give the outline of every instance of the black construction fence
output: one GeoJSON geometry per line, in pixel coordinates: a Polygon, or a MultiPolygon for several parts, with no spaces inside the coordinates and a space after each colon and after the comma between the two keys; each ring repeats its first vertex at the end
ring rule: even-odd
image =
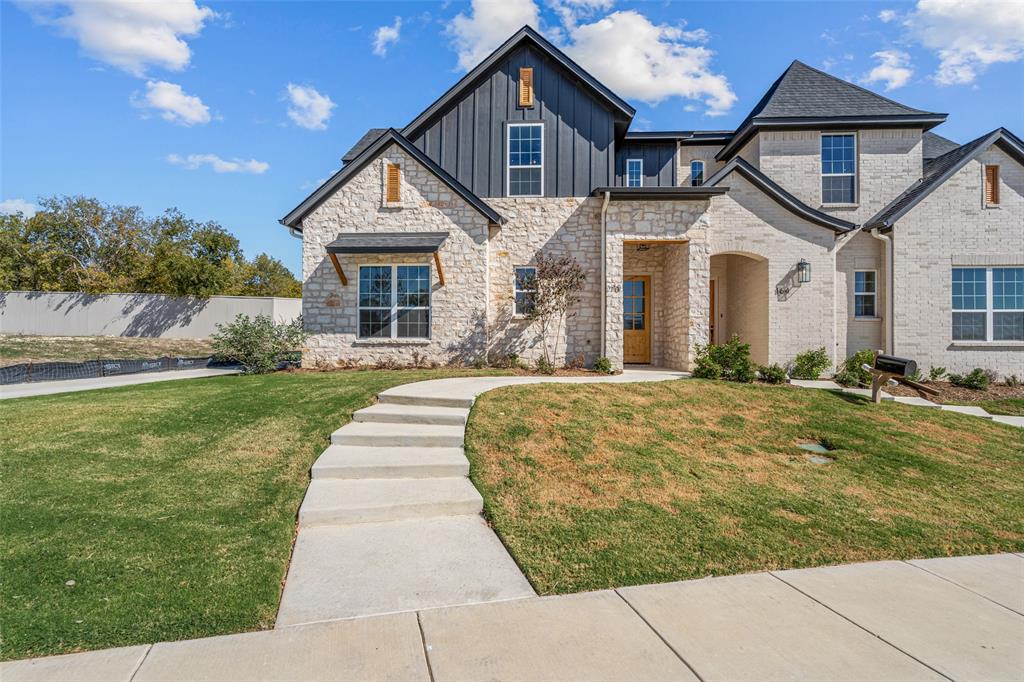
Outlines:
{"type": "Polygon", "coordinates": [[[208,357],[167,357],[144,359],[91,360],[80,362],[29,362],[0,368],[0,385],[36,382],[93,378],[154,372],[160,372],[218,367],[233,367],[233,363],[224,362],[208,357]]]}

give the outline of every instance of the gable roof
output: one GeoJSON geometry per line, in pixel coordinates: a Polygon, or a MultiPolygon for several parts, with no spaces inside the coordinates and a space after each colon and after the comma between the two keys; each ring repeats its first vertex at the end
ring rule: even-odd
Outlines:
{"type": "Polygon", "coordinates": [[[767,195],[788,210],[810,222],[840,233],[849,231],[856,228],[855,224],[832,216],[811,207],[803,203],[742,158],[736,157],[728,163],[705,182],[703,186],[715,186],[733,172],[738,172],[767,195]]]}
{"type": "Polygon", "coordinates": [[[301,231],[301,221],[381,153],[389,145],[396,144],[435,175],[440,180],[492,223],[501,224],[505,222],[504,218],[492,208],[414,146],[397,130],[390,128],[364,149],[351,161],[318,188],[283,218],[279,222],[283,225],[301,231]]]}
{"type": "Polygon", "coordinates": [[[928,165],[924,176],[864,224],[864,229],[889,228],[899,219],[969,162],[994,144],[998,145],[1018,161],[1024,164],[1024,141],[1005,128],[1000,128],[952,150],[932,160],[928,165]]]}
{"type": "Polygon", "coordinates": [[[922,158],[926,160],[934,159],[959,147],[960,144],[930,131],[925,131],[922,136],[922,158]]]}
{"type": "Polygon", "coordinates": [[[375,141],[389,129],[386,128],[370,128],[349,150],[341,159],[344,165],[356,159],[361,152],[371,145],[375,141]]]}
{"type": "Polygon", "coordinates": [[[715,156],[719,160],[728,159],[758,128],[781,127],[866,125],[919,124],[927,128],[933,127],[945,120],[946,115],[923,111],[901,104],[795,60],[770,87],[739,126],[731,141],[715,156]]]}
{"type": "Polygon", "coordinates": [[[523,43],[528,43],[569,71],[611,108],[616,112],[618,118],[628,123],[635,114],[635,109],[624,100],[591,75],[531,27],[525,25],[468,73],[403,129],[401,134],[414,138],[416,131],[458,97],[476,81],[523,43]]]}

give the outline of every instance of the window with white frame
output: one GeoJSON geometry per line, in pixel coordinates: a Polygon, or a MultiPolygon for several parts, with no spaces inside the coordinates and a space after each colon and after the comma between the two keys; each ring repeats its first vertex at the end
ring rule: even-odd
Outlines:
{"type": "Polygon", "coordinates": [[[1024,267],[976,267],[972,268],[954,268],[952,272],[952,340],[957,341],[1024,341],[1024,267]]]}
{"type": "Polygon", "coordinates": [[[358,313],[358,338],[397,338],[424,339],[430,337],[430,287],[431,269],[429,265],[381,265],[359,266],[358,313]]]}
{"type": "Polygon", "coordinates": [[[514,268],[515,273],[514,292],[514,315],[519,316],[526,315],[532,312],[534,308],[537,289],[536,284],[536,268],[529,266],[518,266],[514,268]]]}
{"type": "Polygon", "coordinates": [[[854,272],[854,311],[855,317],[868,318],[876,318],[877,286],[877,273],[873,270],[862,270],[854,272]]]}
{"type": "Polygon", "coordinates": [[[703,160],[691,160],[690,167],[690,182],[691,186],[698,186],[702,184],[704,180],[704,173],[705,165],[703,160]]]}
{"type": "Polygon", "coordinates": [[[543,195],[543,124],[537,123],[508,124],[508,196],[538,197],[543,195]]]}
{"type": "Polygon", "coordinates": [[[643,159],[627,159],[626,166],[626,187],[638,187],[642,186],[643,172],[643,159]]]}
{"type": "Polygon", "coordinates": [[[850,132],[842,134],[821,134],[821,166],[822,204],[852,204],[856,202],[856,136],[850,132]]]}

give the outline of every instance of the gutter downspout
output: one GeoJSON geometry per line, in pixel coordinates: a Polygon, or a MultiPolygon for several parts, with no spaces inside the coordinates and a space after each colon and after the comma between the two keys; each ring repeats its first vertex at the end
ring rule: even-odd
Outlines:
{"type": "MultiPolygon", "coordinates": [[[[834,246],[831,250],[832,262],[833,284],[832,307],[832,322],[833,344],[832,358],[833,366],[838,368],[839,364],[839,349],[838,330],[838,299],[839,293],[836,286],[836,281],[838,273],[837,258],[838,252],[849,243],[850,243],[859,230],[852,230],[843,234],[836,235],[834,246]]],[[[844,297],[846,293],[844,289],[843,293],[844,297]]]]}
{"type": "Polygon", "coordinates": [[[601,229],[600,248],[601,297],[600,306],[600,357],[606,357],[607,303],[607,268],[606,263],[607,211],[610,200],[610,191],[605,191],[603,197],[600,214],[601,229]]]}
{"type": "Polygon", "coordinates": [[[885,257],[884,255],[885,273],[884,281],[886,287],[884,317],[885,333],[884,348],[885,352],[891,354],[895,352],[893,345],[893,333],[892,314],[894,297],[893,284],[893,245],[891,237],[881,234],[878,228],[873,228],[870,232],[871,236],[884,243],[885,257]]]}

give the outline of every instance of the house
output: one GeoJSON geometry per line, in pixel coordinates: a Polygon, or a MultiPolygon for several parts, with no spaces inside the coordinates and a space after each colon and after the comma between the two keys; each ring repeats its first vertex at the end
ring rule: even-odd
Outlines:
{"type": "Polygon", "coordinates": [[[574,313],[556,334],[560,360],[609,358],[616,367],[635,362],[689,370],[698,345],[740,335],[758,363],[786,363],[803,350],[825,346],[836,364],[861,348],[881,349],[957,372],[981,366],[1006,374],[1024,374],[1024,142],[1002,127],[961,146],[930,131],[947,117],[898,103],[794,61],[734,131],[632,132],[633,108],[528,26],[520,30],[405,127],[371,130],[343,157],[344,167],[280,221],[303,239],[304,320],[310,334],[305,360],[314,364],[437,361],[538,357],[538,328],[522,314],[530,299],[528,280],[538,252],[574,255],[586,272],[586,287],[574,313]]]}

